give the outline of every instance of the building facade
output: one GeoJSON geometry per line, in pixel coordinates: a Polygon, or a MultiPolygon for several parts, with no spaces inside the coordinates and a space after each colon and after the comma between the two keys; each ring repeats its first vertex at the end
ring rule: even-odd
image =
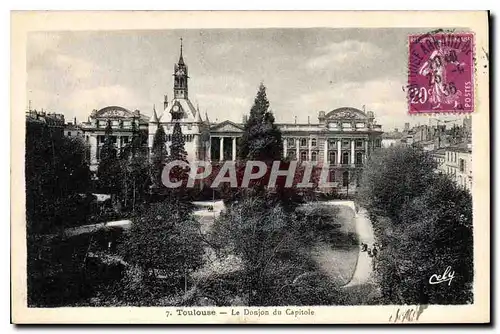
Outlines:
{"type": "Polygon", "coordinates": [[[145,148],[147,144],[145,138],[147,137],[148,125],[148,117],[140,114],[139,110],[131,111],[125,108],[118,106],[108,106],[98,110],[93,110],[87,121],[80,124],[79,127],[82,132],[82,136],[89,148],[89,161],[91,171],[96,171],[99,163],[100,151],[105,139],[105,130],[109,122],[112,129],[112,133],[111,137],[119,153],[127,144],[131,142],[134,132],[143,136],[145,148]]]}
{"type": "MultiPolygon", "coordinates": [[[[188,67],[184,60],[181,46],[179,61],[174,66],[174,78],[173,97],[170,101],[165,94],[162,111],[158,113],[155,106],[153,106],[152,116],[147,119],[139,111],[131,112],[121,107],[107,107],[93,112],[88,122],[81,124],[84,136],[91,147],[91,160],[95,170],[98,162],[99,148],[104,141],[104,130],[108,120],[112,123],[118,149],[127,143],[131,135],[131,122],[136,122],[141,131],[147,131],[147,146],[152,149],[155,133],[160,125],[164,128],[167,138],[167,151],[170,146],[174,124],[178,122],[181,126],[189,161],[200,160],[219,162],[237,159],[239,143],[243,133],[244,123],[237,123],[227,120],[215,123],[210,122],[207,113],[202,117],[199,108],[194,106],[189,97],[189,84],[188,67]]],[[[283,156],[293,160],[317,162],[318,166],[328,165],[330,169],[328,182],[337,183],[339,189],[353,189],[358,185],[360,172],[367,158],[372,151],[382,146],[382,130],[381,125],[376,124],[374,113],[370,111],[366,112],[352,107],[340,107],[327,112],[318,111],[318,122],[305,124],[289,123],[277,124],[283,135],[283,156]]]]}
{"type": "Polygon", "coordinates": [[[438,171],[448,175],[459,186],[472,192],[472,153],[471,144],[462,144],[441,148],[433,152],[433,156],[438,165],[438,171]]]}
{"type": "Polygon", "coordinates": [[[31,105],[26,111],[26,123],[28,126],[35,127],[47,126],[50,130],[52,134],[57,137],[60,137],[64,135],[65,123],[65,118],[63,114],[52,113],[48,113],[42,110],[38,111],[35,109],[31,109],[31,105]]]}
{"type": "Polygon", "coordinates": [[[160,124],[163,127],[167,136],[167,151],[171,143],[173,128],[176,122],[180,124],[185,143],[185,148],[188,154],[187,158],[189,161],[196,160],[210,160],[209,154],[210,148],[209,123],[207,114],[203,120],[198,106],[195,108],[189,97],[189,84],[188,67],[183,58],[182,43],[178,63],[174,65],[174,77],[173,98],[170,102],[167,95],[164,96],[164,103],[162,112],[159,116],[154,106],[153,112],[149,121],[148,134],[148,146],[152,148],[155,134],[160,124]]]}

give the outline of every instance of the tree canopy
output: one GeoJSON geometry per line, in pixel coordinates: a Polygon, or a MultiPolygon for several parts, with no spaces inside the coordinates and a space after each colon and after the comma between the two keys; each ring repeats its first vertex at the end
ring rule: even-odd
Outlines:
{"type": "Polygon", "coordinates": [[[120,252],[128,262],[139,267],[153,278],[159,275],[157,270],[162,270],[171,279],[177,279],[183,277],[188,272],[197,268],[202,265],[203,247],[200,235],[200,224],[192,215],[188,214],[173,203],[165,202],[153,203],[138,214],[120,248],[120,252]]]}
{"type": "Polygon", "coordinates": [[[65,137],[62,133],[56,132],[45,124],[26,122],[26,149],[25,166],[26,188],[26,204],[28,228],[34,232],[47,231],[57,226],[61,227],[72,222],[76,219],[82,219],[81,214],[77,214],[82,207],[84,199],[79,197],[78,194],[85,194],[90,188],[90,172],[87,158],[88,154],[88,149],[80,139],[65,137]]]}
{"type": "Polygon", "coordinates": [[[269,102],[266,93],[266,87],[261,82],[247,121],[244,126],[244,131],[239,144],[239,155],[242,160],[251,160],[272,161],[281,159],[283,149],[281,132],[274,122],[275,120],[273,113],[269,110],[269,102]]]}
{"type": "Polygon", "coordinates": [[[382,291],[384,302],[402,304],[462,304],[472,302],[473,256],[472,201],[469,191],[458,186],[447,176],[439,173],[435,170],[436,164],[428,153],[417,148],[397,147],[384,150],[373,156],[367,164],[363,173],[361,190],[359,195],[360,204],[368,210],[373,224],[377,241],[382,246],[376,261],[376,272],[382,291]],[[429,284],[429,280],[432,275],[442,275],[448,267],[457,273],[451,283],[429,284]]]}
{"type": "Polygon", "coordinates": [[[111,136],[113,132],[110,121],[108,121],[105,131],[105,137],[104,142],[100,150],[99,160],[99,164],[97,172],[99,187],[102,192],[114,195],[118,194],[120,190],[121,176],[122,171],[118,157],[118,152],[115,143],[116,137],[111,136]]]}

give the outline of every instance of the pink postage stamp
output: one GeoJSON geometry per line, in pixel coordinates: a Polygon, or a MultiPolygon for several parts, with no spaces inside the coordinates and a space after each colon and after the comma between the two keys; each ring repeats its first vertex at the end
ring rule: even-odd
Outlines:
{"type": "Polygon", "coordinates": [[[409,35],[408,87],[408,105],[410,114],[441,113],[470,113],[474,111],[474,35],[470,33],[429,33],[420,35],[409,35]]]}

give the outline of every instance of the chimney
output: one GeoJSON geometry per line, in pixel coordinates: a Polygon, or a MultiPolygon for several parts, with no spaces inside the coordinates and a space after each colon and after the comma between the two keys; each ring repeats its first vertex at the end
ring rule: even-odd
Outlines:
{"type": "Polygon", "coordinates": [[[295,121],[295,124],[297,124],[297,116],[294,117],[295,121]]]}
{"type": "Polygon", "coordinates": [[[323,123],[325,119],[325,113],[324,111],[320,111],[319,114],[318,119],[320,123],[323,123]]]}
{"type": "Polygon", "coordinates": [[[310,124],[310,116],[308,116],[308,124],[310,124]]]}

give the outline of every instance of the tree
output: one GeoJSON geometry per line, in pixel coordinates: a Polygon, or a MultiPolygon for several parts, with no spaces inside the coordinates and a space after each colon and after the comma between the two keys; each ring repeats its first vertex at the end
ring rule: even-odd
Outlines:
{"type": "MultiPolygon", "coordinates": [[[[170,153],[167,158],[167,162],[180,161],[187,163],[187,153],[185,149],[185,141],[183,136],[181,127],[179,122],[175,122],[173,127],[172,140],[170,148],[170,153]]],[[[173,182],[182,181],[183,183],[179,190],[181,191],[185,190],[186,182],[189,175],[189,170],[190,169],[176,165],[170,170],[170,180],[173,182]]]]}
{"type": "Polygon", "coordinates": [[[215,222],[212,229],[210,239],[212,244],[219,248],[221,254],[227,253],[236,255],[241,258],[243,265],[239,289],[245,291],[250,306],[265,305],[270,305],[281,299],[284,287],[291,285],[296,277],[314,269],[310,259],[304,255],[309,253],[304,248],[305,222],[294,215],[287,212],[280,206],[268,202],[263,198],[247,196],[239,202],[232,204],[215,222]]]}
{"type": "Polygon", "coordinates": [[[147,189],[151,181],[149,175],[149,165],[146,154],[143,149],[143,143],[146,139],[144,135],[136,129],[135,122],[132,122],[132,139],[130,143],[124,147],[120,156],[123,173],[122,184],[122,191],[124,203],[126,207],[130,205],[132,206],[132,210],[134,211],[138,200],[143,200],[145,197],[147,189]]]}
{"type": "Polygon", "coordinates": [[[174,124],[172,136],[172,142],[170,148],[170,154],[168,157],[168,161],[172,161],[176,160],[187,161],[187,153],[185,149],[185,141],[183,136],[181,127],[179,122],[175,122],[174,124]]]}
{"type": "Polygon", "coordinates": [[[152,151],[151,168],[151,175],[152,183],[154,188],[162,188],[161,176],[167,155],[166,145],[166,135],[163,127],[160,123],[158,126],[153,139],[152,151]]]}
{"type": "Polygon", "coordinates": [[[122,176],[121,173],[121,168],[117,152],[114,141],[116,138],[112,136],[112,132],[111,121],[108,120],[105,132],[105,138],[103,146],[101,147],[100,158],[97,174],[99,186],[100,190],[104,192],[112,195],[112,197],[116,197],[120,190],[120,185],[122,176]]]}
{"type": "Polygon", "coordinates": [[[187,215],[174,204],[166,202],[152,204],[139,213],[134,220],[128,236],[120,246],[120,252],[128,262],[139,267],[149,280],[150,284],[145,287],[154,290],[159,284],[157,279],[159,273],[168,276],[168,280],[173,285],[180,280],[184,282],[186,287],[189,272],[202,265],[203,249],[199,223],[192,215],[187,215]]]}
{"type": "Polygon", "coordinates": [[[269,108],[269,102],[266,93],[266,88],[261,82],[248,119],[244,126],[244,131],[239,144],[239,155],[241,159],[248,160],[274,161],[281,159],[283,149],[281,132],[274,122],[276,122],[273,115],[269,108]]]}
{"type": "Polygon", "coordinates": [[[25,165],[26,187],[26,206],[28,233],[47,231],[56,227],[62,227],[68,224],[72,225],[85,222],[89,208],[86,200],[77,194],[86,194],[90,186],[90,172],[87,159],[88,150],[84,143],[77,138],[67,138],[44,123],[34,122],[26,122],[26,148],[25,165]],[[63,214],[63,210],[68,213],[68,215],[63,214]]]}
{"type": "Polygon", "coordinates": [[[381,245],[381,249],[375,261],[375,268],[383,296],[384,302],[402,304],[463,304],[472,302],[473,258],[472,215],[472,199],[469,192],[459,187],[445,175],[435,173],[435,164],[426,152],[416,148],[399,147],[393,149],[383,150],[369,161],[364,170],[360,194],[361,204],[367,209],[373,224],[377,242],[381,245]],[[435,285],[428,284],[430,277],[435,274],[442,275],[448,266],[458,273],[448,287],[447,282],[435,285]]]}
{"type": "Polygon", "coordinates": [[[430,154],[418,148],[410,147],[393,147],[374,152],[367,162],[363,170],[360,187],[358,194],[359,199],[363,207],[369,211],[375,213],[381,213],[397,222],[397,217],[403,205],[416,196],[422,193],[432,181],[435,175],[435,170],[437,165],[430,154]]]}

